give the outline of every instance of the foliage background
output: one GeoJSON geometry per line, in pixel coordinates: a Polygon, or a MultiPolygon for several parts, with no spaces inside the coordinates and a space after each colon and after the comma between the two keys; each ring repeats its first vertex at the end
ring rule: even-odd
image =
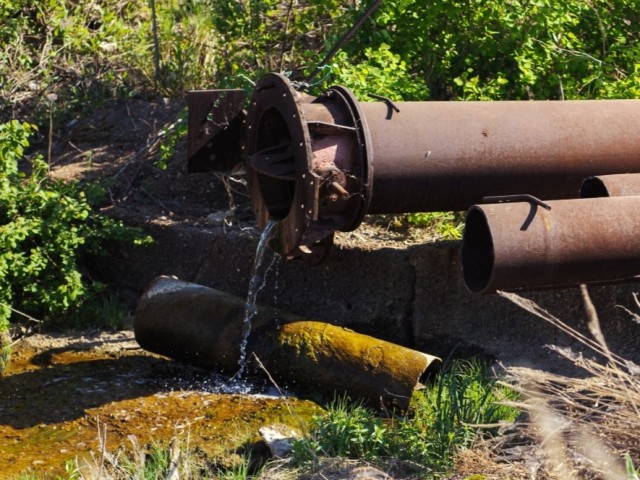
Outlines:
{"type": "MultiPolygon", "coordinates": [[[[188,88],[241,87],[251,90],[251,82],[270,70],[285,72],[294,80],[302,80],[370,3],[353,0],[89,0],[0,0],[0,107],[3,119],[47,111],[46,95],[57,94],[67,113],[77,111],[111,97],[160,95],[181,96],[188,88]]],[[[348,86],[364,99],[368,91],[404,100],[636,98],[640,93],[640,11],[636,0],[385,0],[377,12],[324,71],[318,89],[337,82],[348,86]]]]}

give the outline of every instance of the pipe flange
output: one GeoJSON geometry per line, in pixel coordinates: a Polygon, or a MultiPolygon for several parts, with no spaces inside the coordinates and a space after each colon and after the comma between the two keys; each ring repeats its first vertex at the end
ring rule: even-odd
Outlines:
{"type": "Polygon", "coordinates": [[[352,163],[358,170],[355,175],[359,184],[359,190],[357,194],[357,201],[352,205],[349,221],[339,231],[353,231],[361,224],[369,208],[373,186],[373,150],[371,136],[366,122],[366,118],[355,95],[348,88],[341,86],[333,86],[327,92],[339,98],[350,118],[351,126],[355,129],[358,158],[352,163]]]}
{"type": "Polygon", "coordinates": [[[252,206],[260,227],[264,228],[269,220],[277,222],[270,245],[275,251],[288,258],[295,257],[304,259],[311,263],[320,263],[333,243],[333,234],[337,231],[349,231],[358,227],[367,210],[371,192],[372,179],[371,144],[363,115],[353,94],[344,87],[333,87],[317,98],[296,91],[287,78],[279,74],[268,74],[256,85],[248,114],[246,161],[250,184],[252,206]]]}
{"type": "Polygon", "coordinates": [[[271,247],[284,256],[296,256],[301,252],[298,246],[305,245],[305,234],[312,220],[317,217],[317,200],[315,196],[319,180],[311,171],[312,150],[309,134],[300,106],[304,96],[294,89],[287,78],[280,74],[271,73],[262,78],[256,86],[248,112],[246,159],[250,185],[252,207],[261,230],[270,221],[278,221],[271,247]]]}

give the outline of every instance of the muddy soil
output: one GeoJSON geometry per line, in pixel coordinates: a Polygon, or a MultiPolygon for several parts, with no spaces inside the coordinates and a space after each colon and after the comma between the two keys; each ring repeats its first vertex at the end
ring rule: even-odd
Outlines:
{"type": "Polygon", "coordinates": [[[114,333],[99,332],[60,336],[36,335],[23,340],[16,345],[10,366],[0,384],[0,470],[2,478],[11,478],[26,470],[41,475],[63,475],[65,463],[99,462],[103,444],[108,452],[114,453],[123,448],[132,450],[135,444],[143,448],[151,441],[166,445],[174,438],[198,448],[212,462],[231,462],[241,450],[256,446],[259,441],[258,429],[264,425],[286,424],[300,431],[313,413],[321,410],[312,402],[265,394],[247,394],[220,393],[221,387],[229,383],[227,378],[151,354],[139,348],[130,330],[114,333]]]}

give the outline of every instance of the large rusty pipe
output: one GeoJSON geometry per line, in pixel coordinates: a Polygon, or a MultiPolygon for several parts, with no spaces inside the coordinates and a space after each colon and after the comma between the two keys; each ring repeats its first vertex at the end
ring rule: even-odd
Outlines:
{"type": "Polygon", "coordinates": [[[548,200],[577,197],[583,179],[594,174],[640,171],[640,102],[632,100],[607,102],[593,101],[549,102],[520,101],[484,102],[407,102],[398,104],[399,111],[388,118],[388,106],[378,103],[361,103],[372,142],[374,179],[369,213],[464,210],[482,201],[483,197],[525,193],[548,200]]]}
{"type": "Polygon", "coordinates": [[[252,204],[260,226],[273,219],[280,222],[272,246],[284,256],[310,250],[332,236],[333,232],[355,230],[366,213],[397,213],[423,211],[464,210],[489,195],[529,194],[547,199],[576,198],[583,178],[595,175],[640,171],[640,100],[540,102],[383,102],[361,103],[344,87],[333,87],[317,98],[299,94],[282,75],[269,74],[256,85],[248,114],[246,154],[252,192],[252,204]]]}
{"type": "Polygon", "coordinates": [[[545,204],[549,210],[535,203],[524,202],[480,205],[473,206],[467,213],[462,246],[462,260],[465,283],[473,293],[493,293],[498,290],[539,289],[576,285],[582,283],[601,283],[635,279],[640,273],[640,218],[637,214],[640,209],[640,196],[594,198],[550,201],[545,204]]]}

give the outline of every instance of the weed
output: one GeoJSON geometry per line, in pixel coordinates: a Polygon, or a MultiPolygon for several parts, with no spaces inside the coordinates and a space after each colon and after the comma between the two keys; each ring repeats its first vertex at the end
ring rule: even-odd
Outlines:
{"type": "Polygon", "coordinates": [[[513,422],[519,413],[515,408],[502,405],[501,400],[513,400],[517,394],[511,389],[498,384],[495,376],[487,366],[477,361],[460,361],[452,361],[449,368],[438,375],[433,384],[413,395],[410,415],[399,419],[383,420],[358,404],[350,403],[343,398],[335,400],[328,408],[327,414],[313,418],[309,437],[294,443],[294,457],[296,461],[304,463],[322,456],[339,456],[371,460],[389,456],[423,465],[423,473],[445,472],[452,467],[457,450],[471,446],[480,435],[493,433],[501,422],[513,422]]]}
{"type": "Polygon", "coordinates": [[[7,366],[11,355],[12,347],[11,337],[7,331],[0,331],[0,376],[7,366]]]}
{"type": "Polygon", "coordinates": [[[632,459],[628,452],[625,455],[625,463],[626,471],[629,480],[640,480],[640,471],[636,468],[632,459]]]}
{"type": "Polygon", "coordinates": [[[101,289],[73,310],[67,315],[61,316],[51,321],[55,326],[63,329],[70,328],[80,328],[89,324],[94,327],[112,330],[120,330],[132,327],[133,321],[132,312],[120,299],[117,295],[101,289]]]}
{"type": "Polygon", "coordinates": [[[230,480],[247,480],[250,475],[251,458],[247,456],[240,457],[232,466],[226,468],[213,466],[202,452],[190,450],[188,443],[181,442],[175,437],[167,447],[154,441],[145,447],[140,447],[135,437],[130,436],[131,448],[127,451],[122,448],[114,454],[104,451],[99,457],[95,456],[88,460],[76,461],[67,471],[69,480],[101,479],[108,480],[129,480],[133,479],[146,480],[166,479],[171,480],[211,479],[230,480]]]}
{"type": "Polygon", "coordinates": [[[374,413],[359,403],[353,403],[344,397],[337,397],[329,406],[326,415],[313,415],[310,427],[312,433],[309,438],[295,442],[293,446],[294,456],[298,462],[313,460],[319,456],[361,458],[370,459],[381,454],[388,449],[386,433],[387,429],[383,424],[381,419],[375,416],[374,413]]]}
{"type": "Polygon", "coordinates": [[[432,385],[414,395],[412,402],[413,416],[400,421],[395,429],[394,446],[394,453],[400,458],[421,463],[436,472],[443,472],[452,466],[455,454],[458,449],[471,447],[481,433],[493,433],[501,422],[513,422],[519,413],[516,409],[502,405],[501,401],[515,398],[515,392],[507,387],[500,386],[488,366],[480,362],[472,360],[468,361],[458,360],[451,363],[449,368],[438,375],[432,385]]]}
{"type": "Polygon", "coordinates": [[[222,480],[245,480],[249,478],[250,472],[251,459],[249,455],[242,457],[239,462],[238,462],[230,468],[217,473],[216,478],[222,480]]]}
{"type": "Polygon", "coordinates": [[[464,224],[464,220],[461,213],[453,212],[427,212],[425,213],[414,213],[406,215],[406,222],[410,225],[419,228],[433,228],[443,240],[458,240],[462,238],[464,224]]]}
{"type": "Polygon", "coordinates": [[[177,115],[177,118],[175,122],[170,124],[163,128],[161,132],[162,140],[159,147],[158,157],[154,164],[157,167],[163,170],[167,168],[168,163],[175,155],[176,151],[176,147],[179,141],[185,139],[187,134],[187,109],[183,108],[177,115]]]}

